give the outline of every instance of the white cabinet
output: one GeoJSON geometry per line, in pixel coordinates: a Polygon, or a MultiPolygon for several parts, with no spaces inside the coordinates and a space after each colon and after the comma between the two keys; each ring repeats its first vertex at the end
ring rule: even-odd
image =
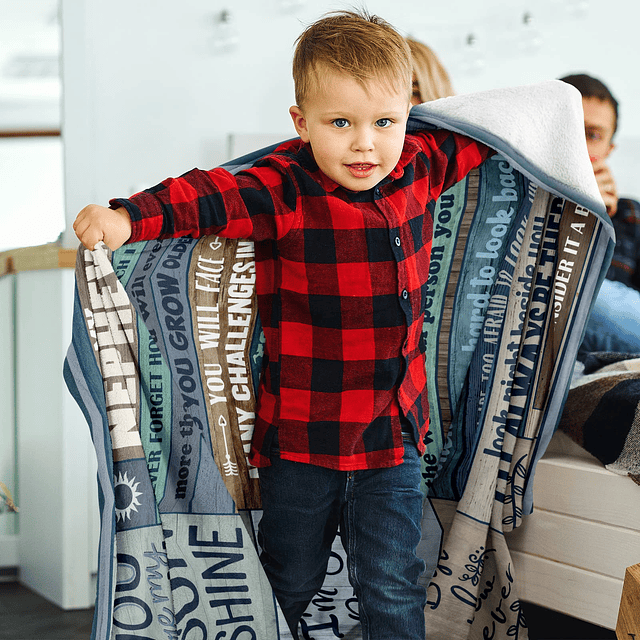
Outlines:
{"type": "Polygon", "coordinates": [[[5,472],[17,478],[15,492],[20,511],[13,525],[2,515],[0,537],[12,545],[13,557],[7,554],[0,555],[0,567],[17,563],[20,582],[64,609],[85,608],[93,605],[95,574],[97,570],[98,510],[95,455],[85,419],[66,387],[62,376],[64,358],[71,339],[74,290],[73,251],[47,246],[16,251],[16,273],[0,276],[1,310],[0,315],[1,355],[8,353],[10,358],[0,358],[3,414],[0,430],[2,445],[0,474],[5,472]],[[6,455],[7,449],[16,455],[6,455]]]}

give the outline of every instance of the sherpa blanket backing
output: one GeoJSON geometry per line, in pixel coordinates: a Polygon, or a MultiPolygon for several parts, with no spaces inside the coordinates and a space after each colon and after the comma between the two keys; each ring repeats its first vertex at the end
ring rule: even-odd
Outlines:
{"type": "MultiPolygon", "coordinates": [[[[519,602],[516,575],[504,537],[532,508],[532,480],[536,464],[558,423],[591,302],[607,269],[614,243],[612,227],[600,201],[586,151],[579,94],[563,83],[553,82],[441,100],[413,108],[409,129],[443,127],[469,134],[500,152],[440,197],[435,213],[433,245],[424,323],[431,418],[423,470],[425,500],[424,535],[420,550],[428,564],[427,639],[528,638],[519,602]],[[433,497],[457,503],[455,519],[445,540],[430,502],[433,497]]],[[[256,384],[262,368],[263,340],[255,303],[253,245],[246,241],[183,238],[126,245],[112,254],[103,246],[78,252],[73,338],[65,364],[66,383],[87,418],[97,453],[101,519],[97,597],[92,639],[272,640],[290,637],[259,562],[255,530],[261,512],[257,470],[248,464],[247,455],[253,427],[256,384]]],[[[302,618],[303,639],[360,638],[357,605],[347,579],[344,553],[337,540],[324,587],[302,618]]],[[[226,165],[233,172],[253,163],[267,148],[226,165]]]]}

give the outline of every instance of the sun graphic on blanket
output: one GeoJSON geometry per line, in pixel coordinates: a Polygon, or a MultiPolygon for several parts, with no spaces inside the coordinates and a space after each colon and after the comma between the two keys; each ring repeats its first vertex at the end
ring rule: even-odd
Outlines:
{"type": "Polygon", "coordinates": [[[131,519],[132,510],[137,512],[137,506],[141,505],[137,498],[143,494],[136,490],[140,483],[135,481],[135,477],[129,479],[125,470],[124,474],[119,473],[115,481],[114,487],[115,497],[115,506],[116,520],[122,520],[123,522],[127,519],[131,519]]]}

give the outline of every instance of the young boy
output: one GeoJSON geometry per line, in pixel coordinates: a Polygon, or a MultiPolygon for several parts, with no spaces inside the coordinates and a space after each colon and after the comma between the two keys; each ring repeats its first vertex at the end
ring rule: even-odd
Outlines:
{"type": "Polygon", "coordinates": [[[428,424],[425,363],[421,340],[424,300],[430,258],[433,206],[438,196],[492,154],[488,148],[465,137],[441,130],[412,136],[405,134],[412,90],[412,60],[405,40],[389,24],[374,16],[337,11],[309,26],[298,39],[293,65],[297,104],[289,110],[300,139],[285,144],[251,168],[234,176],[223,170],[193,171],[124,200],[111,200],[112,209],[91,205],[81,211],[74,225],[78,238],[90,249],[101,239],[114,250],[126,241],[209,234],[255,240],[258,302],[269,361],[260,386],[251,462],[259,468],[264,515],[260,524],[261,560],[295,638],[300,616],[324,581],[331,545],[339,528],[348,559],[349,578],[357,596],[363,639],[424,640],[425,589],[417,583],[425,564],[415,555],[421,532],[420,454],[428,424]]]}

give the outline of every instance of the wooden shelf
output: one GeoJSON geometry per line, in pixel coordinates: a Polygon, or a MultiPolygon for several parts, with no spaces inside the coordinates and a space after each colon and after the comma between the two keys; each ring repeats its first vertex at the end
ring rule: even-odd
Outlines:
{"type": "Polygon", "coordinates": [[[77,249],[65,249],[54,243],[32,247],[21,248],[0,252],[0,277],[8,274],[34,270],[43,270],[63,268],[75,268],[77,249]]]}
{"type": "Polygon", "coordinates": [[[640,563],[627,568],[625,576],[620,607],[618,619],[616,627],[616,635],[619,640],[625,640],[628,638],[634,638],[640,634],[640,563]]]}

